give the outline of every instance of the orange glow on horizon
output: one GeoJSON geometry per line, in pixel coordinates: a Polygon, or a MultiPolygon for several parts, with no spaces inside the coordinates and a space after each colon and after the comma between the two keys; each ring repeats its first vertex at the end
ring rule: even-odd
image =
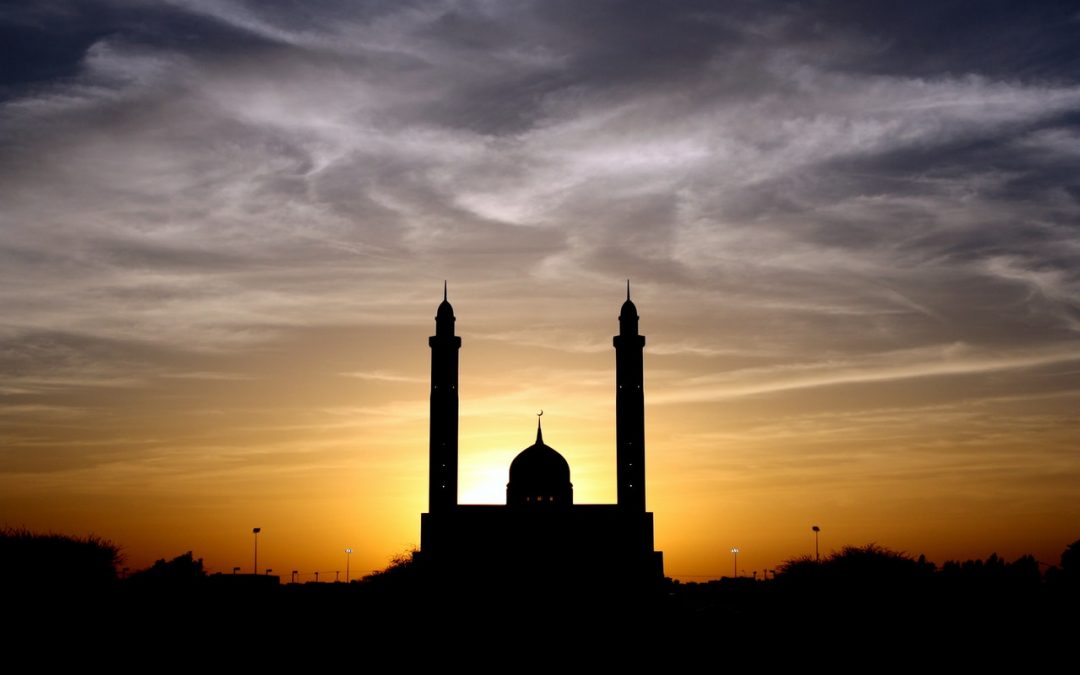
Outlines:
{"type": "MultiPolygon", "coordinates": [[[[689,374],[717,357],[664,352],[681,338],[666,326],[661,304],[639,301],[646,346],[647,507],[656,514],[656,541],[670,575],[696,581],[731,573],[730,547],[740,547],[739,566],[749,574],[812,551],[811,524],[820,524],[823,554],[847,544],[874,542],[935,560],[1030,553],[1050,562],[1075,535],[1070,483],[1053,483],[1055,456],[1064,468],[1077,431],[1063,422],[1076,410],[1077,394],[1066,391],[1043,395],[1028,415],[1022,402],[975,395],[985,378],[918,376],[887,380],[778,388],[775,392],[693,400],[701,378],[689,374]],[[1021,459],[1037,438],[1046,460],[1035,466],[1021,459]]],[[[119,400],[107,423],[87,417],[69,433],[62,424],[48,431],[69,448],[126,445],[138,451],[132,458],[42,472],[3,475],[5,517],[9,525],[103,535],[123,545],[132,569],[191,550],[214,571],[249,570],[252,526],[261,526],[259,564],[284,576],[344,569],[344,548],[351,545],[354,577],[384,567],[390,557],[419,544],[419,514],[426,510],[428,326],[422,321],[366,338],[348,329],[302,331],[236,359],[207,355],[217,369],[227,363],[233,379],[163,378],[134,388],[105,392],[119,400]]],[[[600,312],[581,330],[586,348],[562,351],[557,339],[546,346],[478,336],[493,320],[466,300],[458,302],[458,334],[462,336],[459,503],[505,503],[506,474],[512,457],[535,440],[535,410],[544,409],[545,441],[569,459],[577,503],[614,503],[614,354],[595,346],[614,332],[613,311],[598,300],[585,303],[600,312]]]]}

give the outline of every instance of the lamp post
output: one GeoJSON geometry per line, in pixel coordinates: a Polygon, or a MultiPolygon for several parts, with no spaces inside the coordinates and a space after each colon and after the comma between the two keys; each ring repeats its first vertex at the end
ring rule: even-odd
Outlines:
{"type": "Polygon", "coordinates": [[[346,583],[350,583],[350,563],[352,548],[348,546],[345,551],[347,557],[346,574],[346,583]]]}
{"type": "Polygon", "coordinates": [[[260,527],[253,528],[254,542],[254,557],[253,574],[258,574],[258,535],[261,531],[260,527]]]}
{"type": "Polygon", "coordinates": [[[812,530],[815,534],[815,558],[816,562],[820,562],[819,543],[819,539],[820,527],[817,525],[813,525],[812,530]]]}
{"type": "Polygon", "coordinates": [[[292,570],[291,575],[291,583],[295,584],[297,581],[298,570],[292,570]]]}
{"type": "Polygon", "coordinates": [[[237,567],[233,567],[232,571],[233,575],[234,575],[239,572],[241,568],[238,565],[237,567]]]}
{"type": "Polygon", "coordinates": [[[730,550],[734,557],[734,577],[738,579],[738,573],[737,556],[740,551],[739,547],[734,547],[730,550]]]}
{"type": "Polygon", "coordinates": [[[319,581],[319,571],[315,571],[314,574],[315,578],[315,582],[318,583],[319,581]]]}

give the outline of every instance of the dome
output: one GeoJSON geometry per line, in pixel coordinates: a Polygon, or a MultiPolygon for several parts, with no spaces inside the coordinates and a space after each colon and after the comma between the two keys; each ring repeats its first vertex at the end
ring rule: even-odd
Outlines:
{"type": "Polygon", "coordinates": [[[570,471],[569,464],[562,455],[552,448],[541,442],[533,445],[519,453],[512,463],[510,469],[510,483],[559,486],[570,483],[570,471]]]}
{"type": "Polygon", "coordinates": [[[448,302],[446,282],[444,280],[444,296],[443,301],[439,304],[435,318],[436,322],[436,336],[453,336],[454,332],[454,324],[456,320],[454,314],[451,304],[448,302]]]}
{"type": "Polygon", "coordinates": [[[447,318],[454,319],[453,309],[448,300],[444,299],[439,305],[437,310],[436,319],[440,319],[447,318]]]}
{"type": "Polygon", "coordinates": [[[572,487],[569,464],[562,455],[552,448],[544,444],[539,426],[536,443],[520,452],[511,463],[507,488],[507,503],[513,505],[568,505],[572,503],[572,487]]]}

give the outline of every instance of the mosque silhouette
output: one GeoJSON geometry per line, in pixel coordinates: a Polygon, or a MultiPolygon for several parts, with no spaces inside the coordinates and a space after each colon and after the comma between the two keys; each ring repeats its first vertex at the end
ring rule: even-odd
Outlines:
{"type": "Polygon", "coordinates": [[[569,464],[562,455],[544,442],[539,418],[535,443],[521,451],[510,465],[506,505],[464,505],[457,502],[458,456],[458,355],[462,339],[455,334],[456,317],[446,295],[437,310],[435,335],[430,337],[431,373],[429,461],[429,512],[421,514],[421,549],[416,559],[436,577],[449,582],[479,579],[535,588],[578,583],[590,584],[649,585],[664,579],[662,553],[653,550],[653,513],[646,511],[643,363],[644,336],[638,333],[638,315],[627,283],[627,295],[619,316],[619,333],[613,340],[616,356],[616,424],[617,504],[574,504],[569,464]]]}

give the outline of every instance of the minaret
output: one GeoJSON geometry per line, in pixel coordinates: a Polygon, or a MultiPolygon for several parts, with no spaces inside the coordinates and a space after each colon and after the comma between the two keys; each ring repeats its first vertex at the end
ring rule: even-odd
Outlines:
{"type": "Polygon", "coordinates": [[[436,334],[428,339],[432,353],[431,370],[429,461],[429,513],[452,511],[457,506],[458,416],[458,354],[462,340],[454,334],[455,318],[452,307],[447,299],[447,287],[444,281],[444,298],[437,311],[436,319],[436,334]]]}
{"type": "Polygon", "coordinates": [[[620,332],[613,339],[616,356],[616,401],[618,506],[636,512],[645,512],[645,459],[643,369],[643,350],[646,338],[638,333],[638,316],[635,306],[630,299],[629,281],[627,281],[627,298],[622,306],[619,318],[620,332]]]}

